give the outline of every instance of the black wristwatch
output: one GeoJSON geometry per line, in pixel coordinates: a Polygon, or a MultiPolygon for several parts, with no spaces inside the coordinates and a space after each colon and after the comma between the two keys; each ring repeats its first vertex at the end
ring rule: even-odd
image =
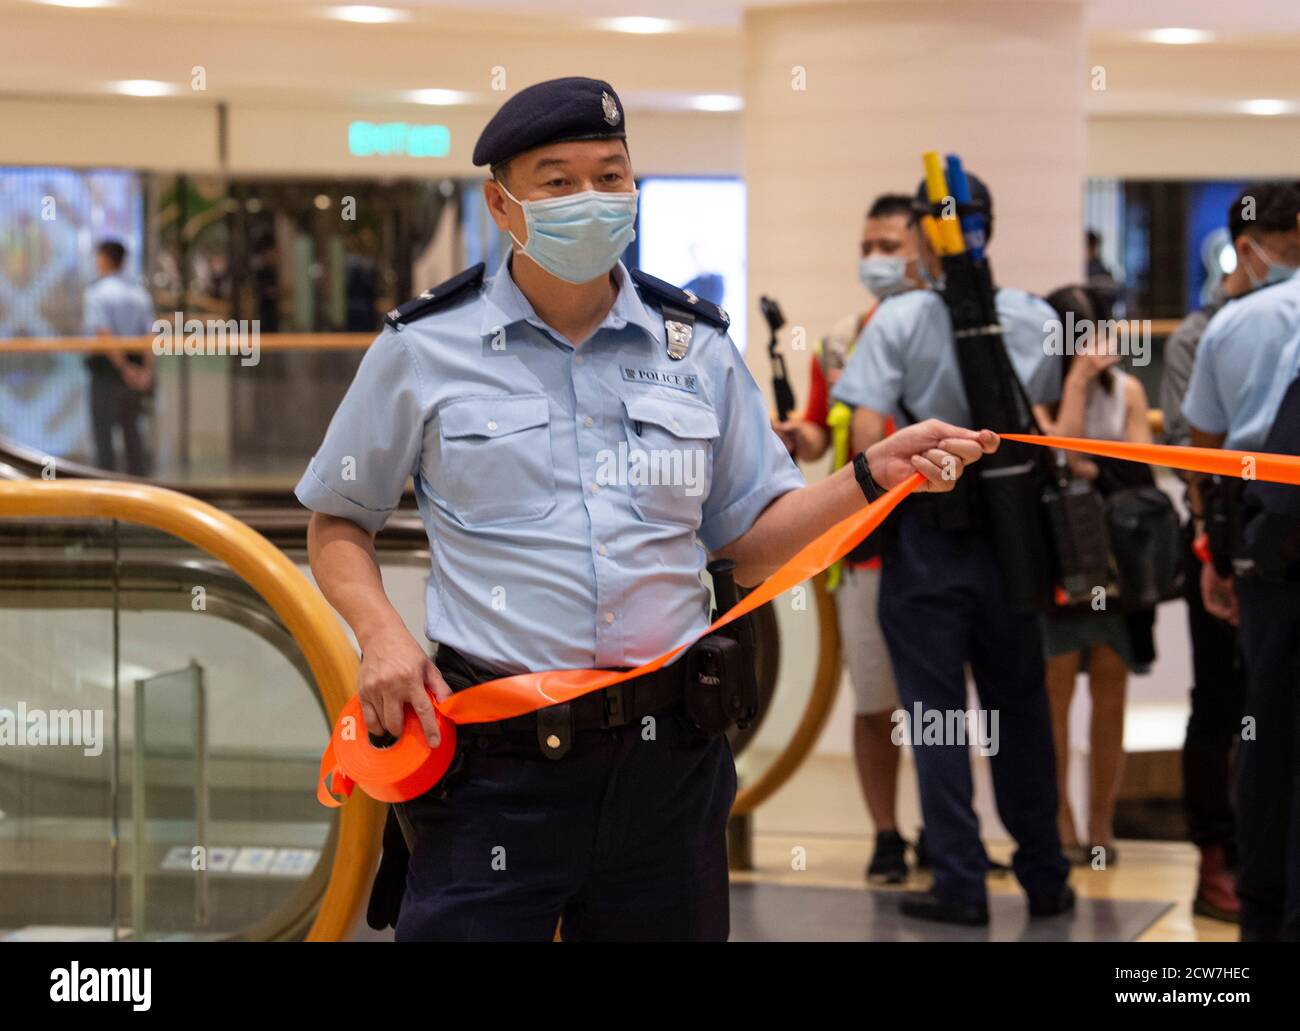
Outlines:
{"type": "Polygon", "coordinates": [[[855,477],[868,503],[875,501],[886,493],[885,489],[878,484],[871,473],[865,452],[860,452],[853,458],[853,465],[855,477]]]}

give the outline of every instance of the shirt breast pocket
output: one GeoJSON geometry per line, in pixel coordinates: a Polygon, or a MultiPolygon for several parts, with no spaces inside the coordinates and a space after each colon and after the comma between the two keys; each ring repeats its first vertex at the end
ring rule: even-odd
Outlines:
{"type": "Polygon", "coordinates": [[[626,476],[633,509],[642,520],[683,525],[696,530],[701,525],[703,504],[710,488],[714,442],[720,434],[714,411],[701,405],[652,396],[624,398],[628,450],[626,476]]]}
{"type": "Polygon", "coordinates": [[[433,487],[458,520],[469,527],[518,522],[543,517],[553,510],[557,500],[551,449],[549,403],[545,394],[508,396],[476,396],[457,399],[443,405],[438,412],[440,460],[428,476],[433,487]]]}

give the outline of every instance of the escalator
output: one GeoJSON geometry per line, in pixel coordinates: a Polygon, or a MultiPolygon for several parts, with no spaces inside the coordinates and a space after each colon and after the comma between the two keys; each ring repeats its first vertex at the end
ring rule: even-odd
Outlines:
{"type": "Polygon", "coordinates": [[[305,937],[317,913],[338,847],[338,823],[312,797],[320,744],[330,722],[301,648],[266,602],[226,565],[165,534],[118,521],[61,519],[33,522],[0,518],[0,735],[10,732],[0,753],[0,938],[292,939],[305,937]]]}

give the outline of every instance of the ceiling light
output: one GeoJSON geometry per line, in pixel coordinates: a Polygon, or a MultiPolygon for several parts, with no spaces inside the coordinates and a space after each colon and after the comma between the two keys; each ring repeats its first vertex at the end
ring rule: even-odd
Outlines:
{"type": "Polygon", "coordinates": [[[34,0],[42,5],[81,9],[102,8],[116,6],[116,0],[34,0]]]}
{"type": "Polygon", "coordinates": [[[472,94],[458,90],[435,88],[408,91],[405,96],[409,102],[428,105],[437,105],[441,106],[466,104],[472,102],[473,98],[472,94]]]}
{"type": "Polygon", "coordinates": [[[109,84],[109,89],[113,92],[124,95],[139,97],[155,97],[168,96],[175,93],[176,89],[171,83],[155,80],[136,79],[138,80],[123,80],[109,84]]]}
{"type": "Polygon", "coordinates": [[[634,16],[632,17],[617,17],[601,19],[599,23],[602,28],[613,31],[638,34],[648,34],[665,33],[674,31],[679,27],[676,22],[663,18],[634,16]]]}
{"type": "Polygon", "coordinates": [[[389,24],[409,20],[409,12],[394,8],[366,5],[346,5],[329,8],[327,12],[328,16],[336,20],[362,24],[389,24]]]}
{"type": "Polygon", "coordinates": [[[1145,39],[1149,42],[1167,45],[1190,45],[1210,42],[1214,38],[1214,34],[1208,31],[1189,28],[1170,27],[1149,30],[1143,34],[1145,39]]]}
{"type": "Polygon", "coordinates": [[[1245,100],[1240,107],[1245,114],[1264,116],[1272,116],[1283,115],[1291,112],[1293,105],[1281,99],[1265,98],[1245,100]]]}
{"type": "Polygon", "coordinates": [[[721,112],[737,111],[743,109],[743,99],[740,95],[726,94],[701,94],[690,97],[689,103],[691,108],[702,111],[721,112]]]}

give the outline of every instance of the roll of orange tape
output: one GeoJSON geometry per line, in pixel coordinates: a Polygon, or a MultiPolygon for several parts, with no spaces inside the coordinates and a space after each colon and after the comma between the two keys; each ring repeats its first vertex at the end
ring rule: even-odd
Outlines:
{"type": "Polygon", "coordinates": [[[418,717],[412,709],[406,708],[403,732],[390,747],[378,747],[372,743],[365,725],[359,696],[355,695],[344,706],[322,758],[318,783],[318,800],[328,807],[338,807],[341,803],[334,795],[349,796],[355,785],[359,785],[372,797],[380,801],[399,802],[415,798],[431,789],[445,774],[455,754],[457,734],[455,724],[441,713],[434,710],[441,740],[436,750],[427,744],[418,717]]]}

